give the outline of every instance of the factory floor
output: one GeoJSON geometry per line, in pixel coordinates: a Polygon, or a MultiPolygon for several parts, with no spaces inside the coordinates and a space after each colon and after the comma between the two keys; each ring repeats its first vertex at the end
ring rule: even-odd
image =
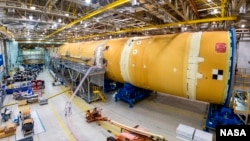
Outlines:
{"type": "MultiPolygon", "coordinates": [[[[46,105],[41,106],[37,103],[31,104],[24,106],[18,106],[17,101],[13,100],[12,95],[7,95],[4,102],[4,105],[10,105],[7,107],[13,111],[13,115],[18,114],[18,110],[28,107],[31,109],[38,121],[34,123],[36,125],[33,137],[33,141],[72,141],[76,140],[81,141],[106,141],[107,136],[113,136],[119,133],[120,129],[116,126],[111,125],[106,122],[98,122],[87,123],[85,120],[85,110],[95,107],[99,107],[102,108],[102,115],[122,124],[132,127],[138,125],[149,132],[164,136],[166,140],[173,141],[179,141],[176,137],[176,129],[180,123],[186,125],[199,129],[202,129],[204,125],[207,107],[207,103],[196,101],[191,101],[186,99],[164,94],[156,93],[158,94],[152,94],[147,98],[136,103],[133,108],[129,108],[128,104],[121,101],[115,102],[112,93],[108,94],[105,94],[106,98],[106,102],[99,101],[97,102],[88,104],[83,100],[78,97],[72,98],[71,110],[71,114],[66,116],[65,113],[65,106],[70,97],[69,87],[61,86],[52,86],[53,79],[48,70],[45,70],[39,74],[37,79],[45,80],[45,88],[43,97],[51,97],[46,105]]],[[[11,141],[20,140],[22,137],[21,127],[17,126],[16,135],[0,139],[0,141],[11,141]]],[[[5,122],[1,122],[1,126],[5,124],[5,122]]],[[[7,121],[12,123],[12,120],[7,121]]]]}

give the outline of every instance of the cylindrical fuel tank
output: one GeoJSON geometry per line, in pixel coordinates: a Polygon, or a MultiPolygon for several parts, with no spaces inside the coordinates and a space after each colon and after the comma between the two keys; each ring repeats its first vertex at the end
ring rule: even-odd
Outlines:
{"type": "Polygon", "coordinates": [[[100,41],[95,41],[80,43],[71,43],[61,46],[58,51],[59,56],[67,60],[67,55],[76,60],[83,58],[93,58],[95,50],[99,45],[104,47],[109,46],[108,50],[104,51],[104,57],[107,61],[106,72],[106,77],[115,81],[122,82],[127,82],[138,87],[188,98],[213,103],[220,104],[224,103],[227,95],[228,83],[230,76],[230,59],[231,55],[230,38],[230,32],[219,31],[217,32],[204,32],[184,33],[167,35],[163,35],[143,37],[137,37],[113,39],[100,41]]]}

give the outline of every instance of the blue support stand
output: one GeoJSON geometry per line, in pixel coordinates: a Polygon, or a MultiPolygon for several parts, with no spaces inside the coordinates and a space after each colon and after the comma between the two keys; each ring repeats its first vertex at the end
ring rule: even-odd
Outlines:
{"type": "Polygon", "coordinates": [[[234,114],[232,109],[221,105],[211,104],[210,104],[207,116],[206,125],[205,131],[209,131],[209,129],[211,129],[215,130],[217,125],[243,125],[244,123],[238,118],[236,114],[234,114]]]}
{"type": "Polygon", "coordinates": [[[128,103],[130,108],[134,107],[133,106],[133,103],[142,99],[149,95],[149,94],[153,92],[151,90],[147,90],[140,88],[134,86],[128,83],[125,83],[123,87],[118,90],[118,91],[115,95],[115,101],[121,100],[128,103]]]}

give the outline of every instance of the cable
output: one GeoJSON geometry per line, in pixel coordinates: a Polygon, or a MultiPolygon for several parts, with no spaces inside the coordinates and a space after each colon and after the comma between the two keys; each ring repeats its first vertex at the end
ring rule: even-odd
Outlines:
{"type": "MultiPolygon", "coordinates": [[[[76,89],[73,93],[69,100],[66,102],[65,109],[65,116],[67,121],[67,125],[70,131],[76,140],[79,141],[79,137],[74,131],[72,127],[71,129],[71,124],[69,123],[72,123],[68,121],[70,121],[70,115],[72,114],[71,103],[72,99],[73,99],[80,88],[87,77],[91,71],[93,69],[98,68],[100,69],[104,67],[102,66],[91,66],[87,71],[84,76],[83,78],[80,82],[76,89]]],[[[106,65],[105,63],[104,66],[106,65]]]]}

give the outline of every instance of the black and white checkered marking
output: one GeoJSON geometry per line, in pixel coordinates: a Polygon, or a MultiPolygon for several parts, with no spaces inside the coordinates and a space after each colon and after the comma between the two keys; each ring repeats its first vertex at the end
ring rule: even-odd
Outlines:
{"type": "Polygon", "coordinates": [[[223,70],[217,69],[213,69],[212,72],[212,79],[219,80],[223,80],[223,70]]]}

